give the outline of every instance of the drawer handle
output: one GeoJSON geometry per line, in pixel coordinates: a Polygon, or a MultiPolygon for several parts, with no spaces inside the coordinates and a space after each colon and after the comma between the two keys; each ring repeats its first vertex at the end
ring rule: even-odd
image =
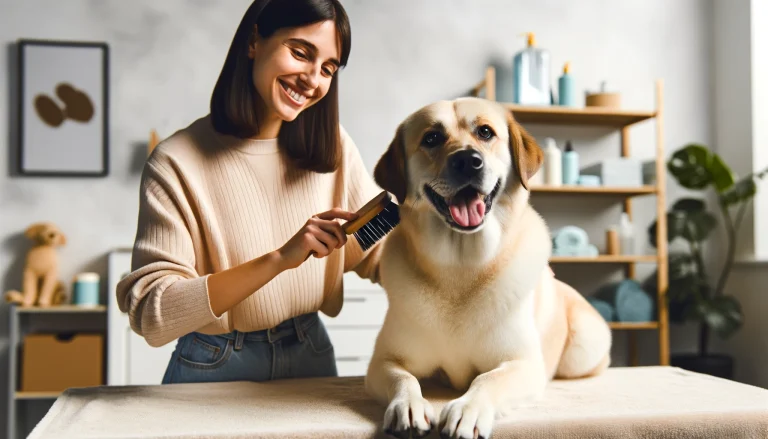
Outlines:
{"type": "Polygon", "coordinates": [[[340,357],[336,357],[336,361],[348,361],[352,362],[357,361],[362,361],[363,359],[363,357],[346,356],[342,356],[340,357]]]}
{"type": "Polygon", "coordinates": [[[365,302],[367,299],[364,297],[348,297],[350,298],[346,298],[345,301],[350,302],[365,302]]]}

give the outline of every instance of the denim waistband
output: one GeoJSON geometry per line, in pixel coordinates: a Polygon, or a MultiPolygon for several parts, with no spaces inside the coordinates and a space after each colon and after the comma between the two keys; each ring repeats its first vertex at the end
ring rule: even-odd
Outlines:
{"type": "Polygon", "coordinates": [[[267,341],[272,342],[291,335],[296,335],[302,340],[304,336],[304,331],[308,330],[311,326],[319,321],[319,316],[317,312],[312,312],[288,319],[269,329],[260,330],[247,332],[237,331],[221,334],[217,334],[217,336],[237,342],[248,341],[267,341]]]}

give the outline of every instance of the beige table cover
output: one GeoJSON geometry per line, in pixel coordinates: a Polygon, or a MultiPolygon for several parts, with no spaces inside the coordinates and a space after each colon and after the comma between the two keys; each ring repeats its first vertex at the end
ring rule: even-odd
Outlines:
{"type": "MultiPolygon", "coordinates": [[[[364,394],[363,378],[308,379],[254,383],[186,384],[161,386],[107,387],[69,390],[61,396],[31,434],[30,439],[99,438],[358,438],[384,437],[378,429],[385,409],[364,394]]],[[[639,368],[612,368],[600,377],[551,383],[543,399],[496,421],[493,438],[719,438],[768,438],[768,390],[668,367],[643,367],[639,368]]],[[[441,389],[428,389],[424,395],[434,403],[437,414],[452,395],[441,389]]],[[[439,437],[434,430],[430,437],[439,437]]]]}

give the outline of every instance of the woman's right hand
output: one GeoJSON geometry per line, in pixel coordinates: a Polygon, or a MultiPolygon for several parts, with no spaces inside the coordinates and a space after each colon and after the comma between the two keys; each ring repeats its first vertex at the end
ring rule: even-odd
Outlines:
{"type": "Polygon", "coordinates": [[[303,227],[287,242],[278,250],[282,267],[288,269],[299,267],[313,252],[316,258],[326,257],[336,249],[340,248],[347,243],[347,237],[337,219],[349,221],[357,218],[357,214],[335,208],[328,211],[315,215],[307,221],[303,227]]]}

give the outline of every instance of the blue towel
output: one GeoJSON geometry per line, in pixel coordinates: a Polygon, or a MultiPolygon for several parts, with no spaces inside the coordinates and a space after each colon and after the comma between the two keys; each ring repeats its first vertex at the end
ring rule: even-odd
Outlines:
{"type": "Polygon", "coordinates": [[[587,297],[587,301],[594,307],[607,322],[615,321],[615,311],[612,305],[605,301],[592,297],[587,297]]]}
{"type": "Polygon", "coordinates": [[[615,310],[617,320],[623,322],[646,322],[654,320],[654,301],[650,294],[643,290],[642,286],[636,281],[631,279],[627,279],[619,282],[606,285],[600,288],[595,297],[610,304],[615,310]]]}

